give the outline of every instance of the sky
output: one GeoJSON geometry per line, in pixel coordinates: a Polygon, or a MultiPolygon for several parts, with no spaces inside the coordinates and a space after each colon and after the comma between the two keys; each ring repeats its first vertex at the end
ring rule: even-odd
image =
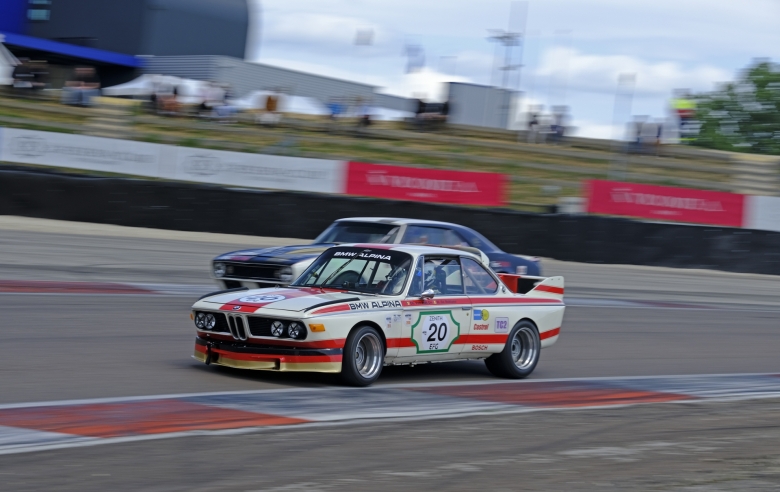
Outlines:
{"type": "Polygon", "coordinates": [[[502,83],[502,76],[494,67],[503,65],[504,50],[488,39],[491,28],[524,32],[522,50],[515,48],[511,64],[523,67],[510,73],[509,87],[522,91],[521,105],[568,106],[576,134],[596,138],[622,138],[624,125],[634,114],[663,119],[668,113],[668,103],[674,88],[706,91],[735,78],[740,70],[759,57],[780,61],[780,0],[529,0],[523,3],[506,0],[312,0],[252,0],[260,22],[254,22],[247,52],[249,60],[380,86],[382,92],[408,97],[423,95],[430,100],[443,99],[442,82],[461,81],[482,84],[502,83]],[[411,43],[423,47],[426,66],[418,73],[406,74],[405,47],[411,43]],[[634,83],[627,82],[620,90],[622,99],[616,111],[616,95],[621,74],[632,74],[634,83]],[[373,31],[372,45],[355,45],[358,32],[373,31]]]}

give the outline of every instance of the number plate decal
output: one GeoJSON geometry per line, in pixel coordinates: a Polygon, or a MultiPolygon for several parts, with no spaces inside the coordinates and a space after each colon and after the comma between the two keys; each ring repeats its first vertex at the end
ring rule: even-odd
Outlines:
{"type": "Polygon", "coordinates": [[[412,340],[417,349],[417,353],[428,353],[447,352],[460,334],[460,325],[454,318],[450,310],[444,311],[429,311],[421,312],[418,320],[412,327],[412,340]]]}

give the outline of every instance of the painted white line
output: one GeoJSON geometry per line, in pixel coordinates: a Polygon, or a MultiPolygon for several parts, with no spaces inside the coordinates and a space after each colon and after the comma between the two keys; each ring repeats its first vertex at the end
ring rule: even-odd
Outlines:
{"type": "Polygon", "coordinates": [[[182,399],[220,396],[277,394],[303,392],[301,393],[340,391],[362,392],[369,393],[376,390],[389,389],[415,389],[460,386],[503,385],[511,384],[516,385],[529,385],[560,382],[575,383],[668,379],[713,379],[724,378],[767,377],[776,378],[780,390],[780,373],[738,373],[736,374],[703,374],[636,376],[620,377],[562,378],[511,380],[497,379],[491,380],[435,382],[387,384],[379,384],[366,388],[361,388],[342,386],[330,386],[270,389],[235,391],[149,395],[125,397],[112,397],[89,399],[82,399],[2,404],[0,410],[20,408],[28,408],[93,404],[102,404],[149,401],[167,399],[182,399]]]}

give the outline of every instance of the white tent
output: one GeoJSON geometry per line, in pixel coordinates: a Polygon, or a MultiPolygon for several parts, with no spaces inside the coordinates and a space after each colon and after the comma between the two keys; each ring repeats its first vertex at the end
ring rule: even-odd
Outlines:
{"type": "Polygon", "coordinates": [[[211,99],[217,99],[223,94],[222,89],[210,87],[207,82],[164,75],[145,74],[127,83],[101,89],[104,96],[121,97],[140,97],[149,96],[155,93],[166,93],[171,94],[176,89],[178,102],[185,104],[196,104],[202,102],[204,98],[211,99]],[[215,94],[218,90],[221,94],[215,94]]]}
{"type": "Polygon", "coordinates": [[[331,113],[322,102],[317,99],[313,98],[298,96],[288,97],[285,106],[281,110],[288,113],[304,114],[309,115],[327,115],[331,113]]]}
{"type": "Polygon", "coordinates": [[[0,43],[0,85],[13,85],[13,69],[19,64],[19,60],[11,53],[7,49],[4,45],[0,43]]]}
{"type": "Polygon", "coordinates": [[[325,115],[329,114],[327,107],[317,99],[313,98],[298,96],[291,96],[271,91],[260,90],[253,91],[241,98],[228,100],[228,104],[232,105],[240,110],[257,110],[264,109],[266,105],[267,96],[274,96],[278,98],[277,107],[277,112],[313,115],[325,115]]]}
{"type": "Polygon", "coordinates": [[[373,119],[384,121],[398,121],[413,117],[416,115],[411,112],[391,109],[380,107],[371,107],[369,113],[373,119]]]}

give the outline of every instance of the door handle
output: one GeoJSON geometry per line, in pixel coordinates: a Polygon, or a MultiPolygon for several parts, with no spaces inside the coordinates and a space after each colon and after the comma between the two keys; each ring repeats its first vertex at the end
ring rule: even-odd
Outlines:
{"type": "Polygon", "coordinates": [[[470,310],[473,308],[470,306],[464,306],[463,305],[462,310],[470,310]]]}

